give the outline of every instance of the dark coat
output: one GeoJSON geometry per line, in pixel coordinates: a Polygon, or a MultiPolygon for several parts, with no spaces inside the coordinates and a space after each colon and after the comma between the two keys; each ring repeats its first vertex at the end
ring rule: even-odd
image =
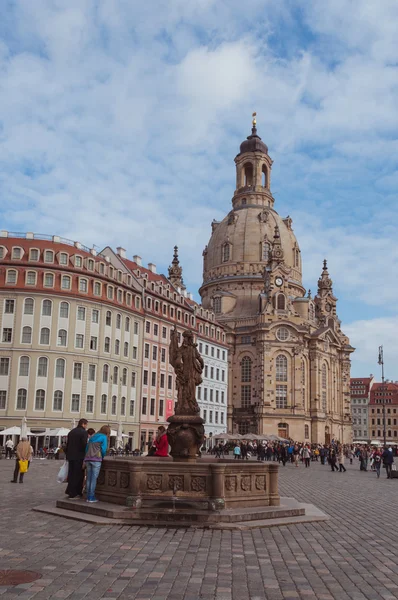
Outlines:
{"type": "Polygon", "coordinates": [[[75,460],[83,460],[85,456],[88,434],[87,430],[82,427],[76,427],[69,432],[67,440],[66,451],[66,458],[68,461],[75,460]]]}
{"type": "Polygon", "coordinates": [[[389,450],[384,450],[383,455],[382,453],[382,458],[384,465],[390,465],[394,463],[394,461],[393,452],[389,450]]]}

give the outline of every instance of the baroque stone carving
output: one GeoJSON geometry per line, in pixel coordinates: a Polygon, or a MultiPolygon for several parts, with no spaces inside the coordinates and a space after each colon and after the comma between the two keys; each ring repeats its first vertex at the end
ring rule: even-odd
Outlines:
{"type": "Polygon", "coordinates": [[[263,475],[257,475],[255,479],[255,486],[257,490],[265,490],[266,488],[266,477],[263,475]]]}
{"type": "Polygon", "coordinates": [[[251,489],[251,479],[250,475],[245,475],[241,477],[241,489],[244,491],[250,491],[251,489]]]}
{"type": "Polygon", "coordinates": [[[101,470],[98,477],[97,481],[97,485],[104,485],[105,483],[105,474],[104,470],[101,469],[101,470]]]}
{"type": "Polygon", "coordinates": [[[182,476],[177,475],[175,476],[169,476],[168,486],[170,490],[176,491],[180,491],[183,490],[184,486],[184,477],[182,476]]]}
{"type": "Polygon", "coordinates": [[[108,474],[108,485],[112,487],[116,486],[117,480],[117,475],[116,471],[109,471],[108,474]]]}
{"type": "Polygon", "coordinates": [[[203,476],[193,476],[191,479],[191,490],[194,491],[200,492],[205,491],[206,487],[206,478],[203,476]]]}
{"type": "Polygon", "coordinates": [[[268,211],[264,210],[258,214],[258,218],[260,222],[261,223],[265,223],[268,221],[269,215],[268,211]]]}
{"type": "Polygon", "coordinates": [[[120,478],[120,487],[125,489],[128,488],[129,484],[129,473],[125,472],[122,472],[120,478]]]}
{"type": "Polygon", "coordinates": [[[147,477],[147,488],[150,490],[160,490],[161,488],[162,480],[162,476],[160,475],[151,475],[147,477]]]}
{"type": "Polygon", "coordinates": [[[225,479],[225,487],[227,491],[235,491],[236,493],[237,487],[237,478],[234,476],[226,476],[225,479]]]}

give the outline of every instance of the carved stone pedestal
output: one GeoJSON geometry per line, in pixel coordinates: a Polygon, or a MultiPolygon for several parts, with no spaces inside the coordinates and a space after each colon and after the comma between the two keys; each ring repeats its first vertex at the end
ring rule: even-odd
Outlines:
{"type": "Polygon", "coordinates": [[[168,418],[169,425],[167,432],[168,441],[171,448],[170,453],[174,460],[180,460],[192,462],[196,460],[199,454],[200,449],[204,441],[204,421],[200,416],[186,415],[174,415],[168,418]]]}

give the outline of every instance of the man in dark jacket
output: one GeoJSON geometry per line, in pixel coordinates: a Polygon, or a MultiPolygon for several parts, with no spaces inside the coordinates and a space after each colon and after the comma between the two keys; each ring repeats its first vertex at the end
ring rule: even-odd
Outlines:
{"type": "Polygon", "coordinates": [[[386,446],[382,455],[383,464],[386,469],[387,478],[391,478],[392,468],[392,464],[394,463],[394,459],[393,455],[392,448],[388,448],[386,446]]]}
{"type": "Polygon", "coordinates": [[[87,429],[88,423],[86,419],[80,419],[77,427],[71,430],[68,435],[66,449],[66,457],[69,466],[68,473],[68,483],[66,493],[70,499],[77,499],[82,497],[83,482],[84,480],[83,461],[85,456],[88,434],[87,429]]]}

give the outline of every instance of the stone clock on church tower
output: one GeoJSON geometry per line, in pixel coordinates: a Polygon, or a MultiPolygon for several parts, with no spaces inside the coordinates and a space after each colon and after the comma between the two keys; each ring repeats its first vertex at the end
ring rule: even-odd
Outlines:
{"type": "Polygon", "coordinates": [[[203,283],[200,290],[203,307],[214,309],[225,328],[230,349],[228,431],[241,433],[278,434],[283,437],[316,443],[326,443],[333,438],[345,443],[351,442],[350,391],[350,354],[354,350],[341,330],[336,310],[336,302],[325,260],[315,299],[302,286],[301,252],[289,217],[283,218],[275,211],[271,187],[272,160],[265,144],[258,135],[254,120],[251,135],[242,143],[236,159],[236,189],[232,199],[232,209],[221,222],[213,221],[211,238],[203,253],[203,283]]]}

